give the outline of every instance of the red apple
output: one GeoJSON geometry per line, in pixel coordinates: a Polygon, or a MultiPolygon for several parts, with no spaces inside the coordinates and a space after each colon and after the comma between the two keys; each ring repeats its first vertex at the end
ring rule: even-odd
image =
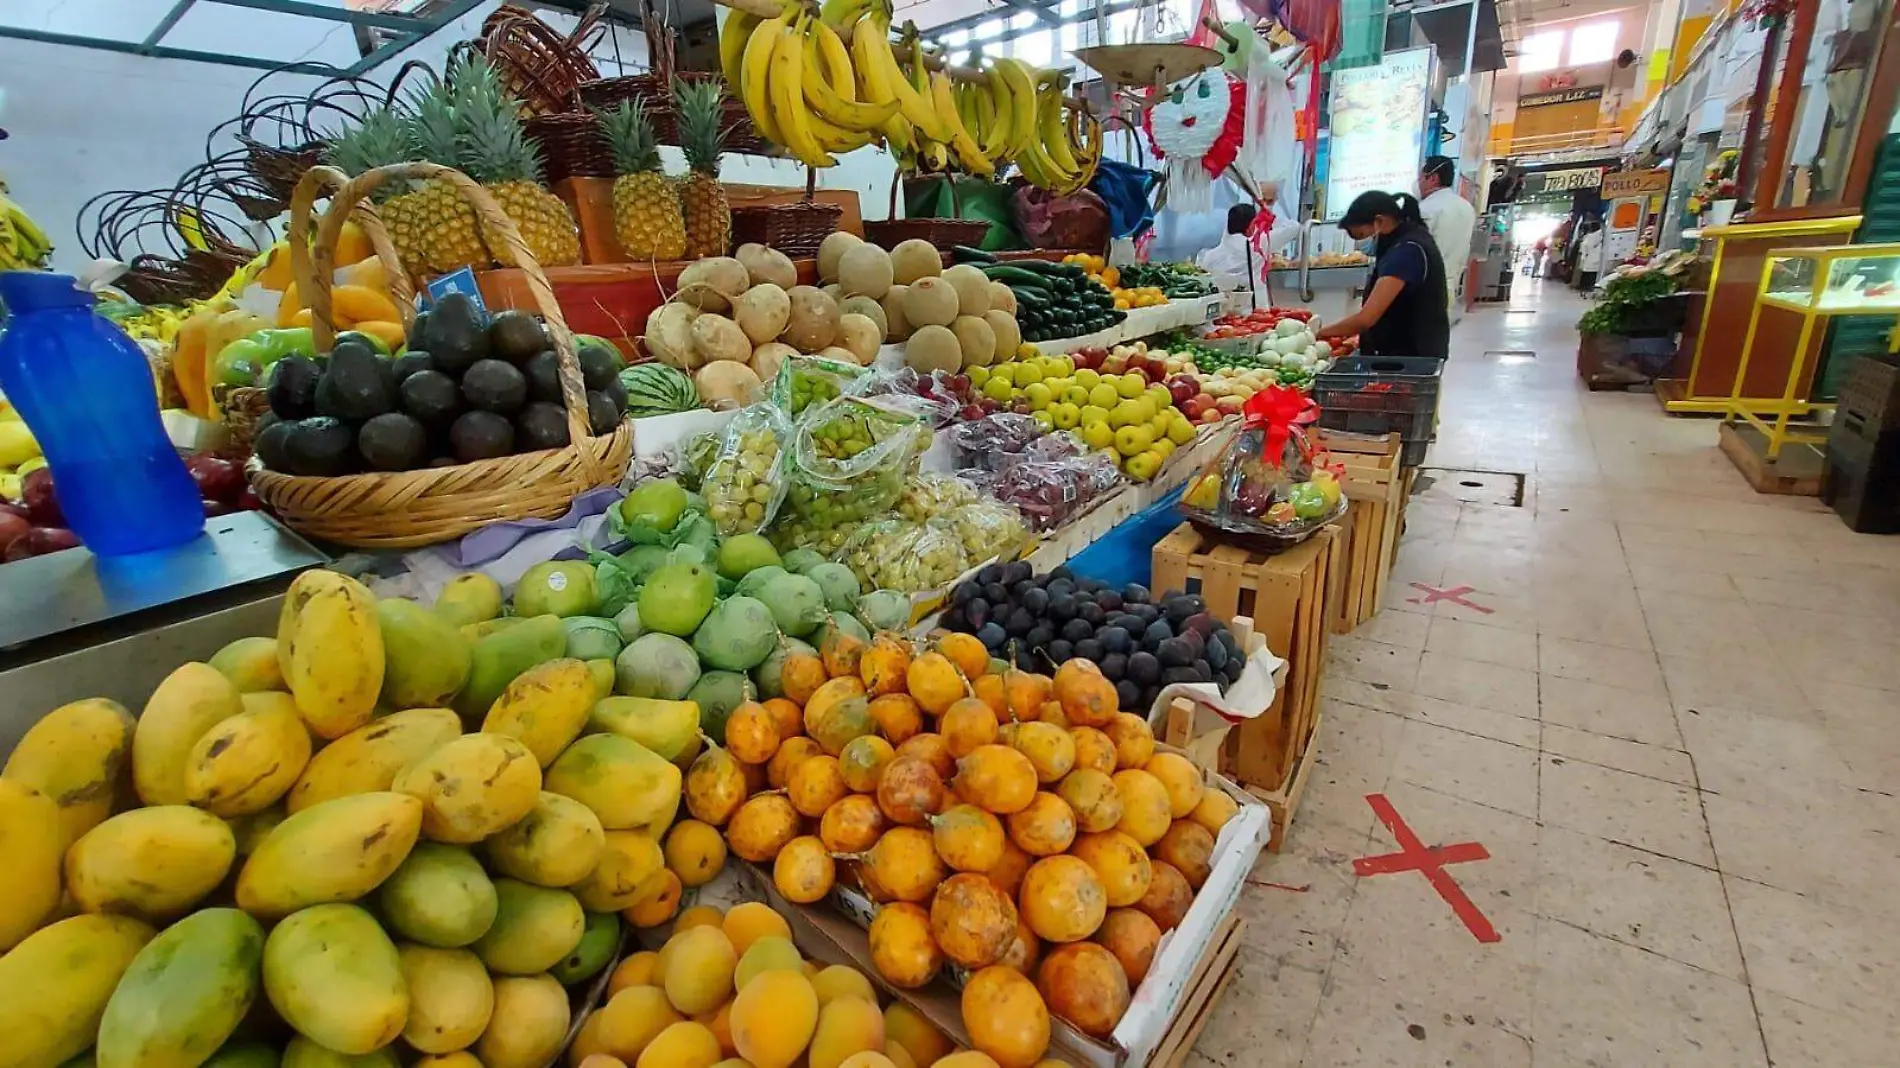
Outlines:
{"type": "Polygon", "coordinates": [[[1237,415],[1241,413],[1244,402],[1238,397],[1222,397],[1216,403],[1216,409],[1225,415],[1237,415]]]}
{"type": "Polygon", "coordinates": [[[32,526],[26,518],[7,512],[0,512],[0,554],[4,552],[18,538],[24,535],[32,526]]]}
{"type": "Polygon", "coordinates": [[[1191,396],[1178,405],[1185,417],[1192,421],[1199,421],[1205,409],[1197,397],[1191,396]]]}
{"type": "Polygon", "coordinates": [[[1210,407],[1203,410],[1198,418],[1199,422],[1204,424],[1217,423],[1222,419],[1223,413],[1216,407],[1210,407]]]}
{"type": "Polygon", "coordinates": [[[1111,353],[1103,358],[1098,365],[1098,370],[1105,374],[1119,374],[1124,373],[1128,365],[1128,357],[1111,353]]]}
{"type": "Polygon", "coordinates": [[[0,499],[0,514],[11,515],[23,519],[29,519],[29,513],[24,504],[0,499]]]}
{"type": "Polygon", "coordinates": [[[1168,382],[1168,387],[1172,400],[1176,406],[1180,406],[1197,394],[1199,385],[1185,376],[1177,376],[1168,382]]]}
{"type": "Polygon", "coordinates": [[[186,459],[186,466],[198,486],[203,498],[226,503],[233,501],[246,488],[242,472],[236,465],[221,457],[206,453],[197,453],[186,459]]]}
{"type": "Polygon", "coordinates": [[[4,555],[6,561],[10,562],[78,547],[79,541],[72,531],[57,527],[32,527],[8,545],[4,555]]]}
{"type": "Polygon", "coordinates": [[[57,498],[50,469],[40,468],[26,475],[22,483],[22,497],[29,517],[37,527],[64,527],[65,519],[57,498]]]}

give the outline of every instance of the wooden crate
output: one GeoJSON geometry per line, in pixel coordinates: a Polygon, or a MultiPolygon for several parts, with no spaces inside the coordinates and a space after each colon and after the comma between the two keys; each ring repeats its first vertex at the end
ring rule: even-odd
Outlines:
{"type": "Polygon", "coordinates": [[[1351,503],[1352,526],[1341,549],[1339,611],[1330,619],[1333,634],[1347,634],[1378,613],[1396,554],[1408,481],[1399,461],[1402,440],[1396,432],[1380,439],[1341,434],[1317,435],[1315,446],[1329,454],[1330,461],[1343,465],[1342,490],[1351,503]]]}
{"type": "Polygon", "coordinates": [[[1153,559],[1154,589],[1199,591],[1212,613],[1226,621],[1245,615],[1273,653],[1288,661],[1284,682],[1267,712],[1234,728],[1222,748],[1220,768],[1275,810],[1274,837],[1268,848],[1278,849],[1310,766],[1310,745],[1317,724],[1319,683],[1342,584],[1338,580],[1348,531],[1331,526],[1289,551],[1271,556],[1219,542],[1186,523],[1156,545],[1153,559]]]}

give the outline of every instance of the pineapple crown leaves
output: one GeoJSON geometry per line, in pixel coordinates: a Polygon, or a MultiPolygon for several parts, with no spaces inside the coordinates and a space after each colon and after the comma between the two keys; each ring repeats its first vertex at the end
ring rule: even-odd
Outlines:
{"type": "MultiPolygon", "coordinates": [[[[384,108],[367,114],[359,124],[325,135],[324,162],[354,178],[377,167],[405,162],[412,158],[411,142],[405,118],[394,109],[384,108]]],[[[386,182],[374,191],[373,198],[380,202],[403,191],[408,183],[386,182]]]]}
{"type": "Polygon", "coordinates": [[[406,125],[409,151],[414,158],[446,166],[457,167],[460,163],[457,145],[455,110],[449,83],[442,78],[411,90],[407,100],[409,115],[406,125]]]}
{"type": "Polygon", "coordinates": [[[623,100],[611,111],[595,109],[595,114],[607,138],[617,174],[662,173],[662,165],[652,124],[643,101],[637,99],[631,102],[623,100]]]}
{"type": "Polygon", "coordinates": [[[692,171],[708,175],[717,175],[725,134],[721,128],[724,90],[719,81],[703,81],[689,84],[675,77],[672,83],[680,140],[688,165],[692,171]]]}
{"type": "Polygon", "coordinates": [[[480,55],[468,54],[452,63],[449,75],[456,153],[460,169],[482,184],[518,181],[541,183],[541,167],[538,154],[525,133],[519,114],[519,104],[503,91],[492,66],[480,55]]]}

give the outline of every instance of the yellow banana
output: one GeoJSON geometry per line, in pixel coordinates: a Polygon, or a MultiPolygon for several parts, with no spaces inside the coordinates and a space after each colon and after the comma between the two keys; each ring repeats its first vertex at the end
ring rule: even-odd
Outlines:
{"type": "Polygon", "coordinates": [[[820,9],[819,22],[840,32],[846,31],[873,8],[872,0],[825,0],[820,9]]]}
{"type": "Polygon", "coordinates": [[[1048,157],[1063,174],[1073,176],[1080,168],[1070,148],[1062,116],[1064,86],[1060,75],[1045,74],[1042,83],[1046,88],[1040,96],[1038,112],[1038,137],[1048,157]]]}
{"type": "Polygon", "coordinates": [[[865,132],[876,130],[897,113],[898,103],[893,97],[878,103],[860,103],[855,100],[854,72],[844,44],[832,28],[821,22],[813,22],[805,42],[804,98],[823,120],[846,131],[865,132]]]}
{"type": "Polygon", "coordinates": [[[860,94],[869,100],[897,99],[901,115],[918,131],[937,140],[948,140],[949,133],[925,96],[917,92],[900,70],[888,36],[888,19],[874,13],[860,20],[856,27],[851,44],[860,76],[865,77],[867,92],[860,94]]]}
{"type": "Polygon", "coordinates": [[[762,20],[756,15],[734,8],[728,10],[726,18],[719,31],[719,46],[720,68],[729,87],[737,93],[742,83],[743,60],[751,34],[762,20]]]}
{"type": "Polygon", "coordinates": [[[981,176],[993,175],[995,168],[972,138],[959,118],[952,97],[950,80],[946,73],[939,71],[929,75],[936,110],[950,124],[951,134],[950,143],[963,167],[971,173],[981,176]]]}
{"type": "Polygon", "coordinates": [[[831,167],[836,161],[817,140],[803,102],[804,50],[803,46],[806,17],[801,15],[794,24],[783,25],[772,53],[768,83],[769,108],[784,137],[782,143],[801,161],[812,167],[831,167]]]}
{"type": "Polygon", "coordinates": [[[999,108],[1008,110],[1012,138],[1006,150],[1011,157],[1018,156],[1036,135],[1036,82],[1028,67],[1018,59],[1000,59],[995,65],[1008,92],[998,97],[999,108]]]}
{"type": "Polygon", "coordinates": [[[790,10],[774,18],[762,21],[751,33],[743,54],[741,80],[738,84],[742,100],[763,138],[776,144],[786,145],[785,138],[773,116],[769,90],[771,63],[779,39],[793,16],[790,10]]]}

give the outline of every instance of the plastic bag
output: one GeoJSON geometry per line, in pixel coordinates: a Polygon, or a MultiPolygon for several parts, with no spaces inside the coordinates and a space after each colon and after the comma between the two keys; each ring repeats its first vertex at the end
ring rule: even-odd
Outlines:
{"type": "Polygon", "coordinates": [[[858,379],[852,394],[868,398],[886,398],[895,406],[918,413],[929,420],[932,427],[941,428],[957,422],[968,392],[967,387],[959,389],[957,380],[967,383],[967,379],[934,370],[925,375],[907,366],[890,371],[873,371],[858,379]]]}
{"type": "Polygon", "coordinates": [[[946,511],[931,518],[928,524],[951,531],[957,537],[970,561],[975,564],[996,559],[1013,560],[1019,555],[1031,536],[1021,513],[1015,508],[996,500],[979,500],[946,511]]]}
{"type": "Polygon", "coordinates": [[[773,403],[796,417],[813,404],[821,404],[853,392],[858,384],[868,373],[866,368],[817,356],[801,355],[788,358],[782,362],[772,384],[770,398],[773,403]]]}
{"type": "Polygon", "coordinates": [[[1189,484],[1178,507],[1191,521],[1230,533],[1265,535],[1284,540],[1301,540],[1345,512],[1346,505],[1335,474],[1315,467],[1312,448],[1302,428],[1318,419],[1318,407],[1300,390],[1275,386],[1255,394],[1243,409],[1244,424],[1222,455],[1213,460],[1189,484]]]}
{"type": "Polygon", "coordinates": [[[974,564],[955,530],[935,523],[918,524],[901,519],[889,519],[860,526],[837,558],[858,576],[865,589],[885,589],[908,593],[945,588],[974,564]]]}
{"type": "Polygon", "coordinates": [[[790,421],[777,406],[763,402],[741,410],[728,425],[720,441],[719,451],[701,475],[699,490],[706,500],[708,514],[722,536],[757,532],[771,523],[785,496],[784,470],[789,456],[785,445],[792,432],[790,421]]]}
{"type": "Polygon", "coordinates": [[[1121,483],[1122,476],[1113,459],[1106,453],[1093,451],[1081,456],[1044,462],[1020,463],[1001,475],[992,492],[997,499],[1015,508],[1035,531],[1046,532],[1060,527],[1085,510],[1099,497],[1121,483]]]}
{"type": "Polygon", "coordinates": [[[930,437],[929,426],[916,414],[878,400],[844,397],[809,409],[799,422],[794,436],[786,492],[796,514],[815,527],[828,528],[891,510],[901,495],[905,480],[930,437]]]}
{"type": "Polygon", "coordinates": [[[998,457],[1016,453],[1048,433],[1032,416],[1011,412],[997,412],[979,419],[959,424],[950,430],[951,442],[959,452],[959,467],[998,470],[1005,466],[998,457]]]}
{"type": "Polygon", "coordinates": [[[923,473],[907,479],[897,507],[900,516],[913,522],[921,522],[953,509],[978,502],[981,498],[975,487],[958,476],[938,473],[923,473]]]}
{"type": "Polygon", "coordinates": [[[699,490],[706,472],[718,457],[722,446],[721,435],[711,432],[698,432],[681,441],[678,447],[679,457],[677,468],[677,476],[682,486],[691,493],[699,490]]]}

